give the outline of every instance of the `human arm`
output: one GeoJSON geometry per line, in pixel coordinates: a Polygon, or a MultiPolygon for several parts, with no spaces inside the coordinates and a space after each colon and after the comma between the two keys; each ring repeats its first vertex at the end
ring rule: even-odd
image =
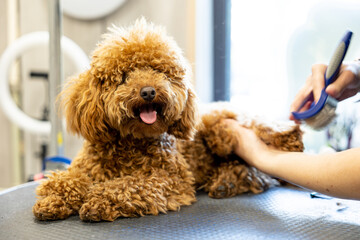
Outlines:
{"type": "Polygon", "coordinates": [[[263,143],[255,134],[252,130],[243,127],[233,120],[225,120],[225,123],[237,133],[237,144],[235,147],[234,152],[251,165],[270,175],[284,180],[305,188],[328,195],[336,197],[360,200],[360,148],[353,149],[337,153],[313,155],[299,152],[286,152],[277,150],[270,147],[263,143]]]}
{"type": "Polygon", "coordinates": [[[288,152],[274,151],[264,152],[264,156],[259,156],[257,167],[270,175],[274,176],[305,188],[328,195],[341,198],[357,199],[360,200],[360,148],[356,148],[337,153],[313,155],[304,153],[294,152],[288,152]],[[262,159],[266,161],[261,161],[262,159]]]}
{"type": "MultiPolygon", "coordinates": [[[[355,95],[360,91],[360,62],[358,61],[351,62],[345,63],[341,66],[339,75],[337,79],[331,84],[327,87],[325,91],[331,96],[336,99],[340,101],[355,95]]],[[[304,85],[295,97],[292,103],[290,108],[290,112],[297,111],[303,112],[308,109],[313,101],[316,102],[320,99],[321,92],[325,85],[324,80],[324,74],[328,65],[320,64],[316,64],[312,66],[312,73],[307,79],[304,85]],[[313,94],[313,100],[307,101],[303,107],[299,109],[301,105],[310,94],[313,94]]],[[[296,120],[291,113],[290,118],[292,120],[296,120]]]]}

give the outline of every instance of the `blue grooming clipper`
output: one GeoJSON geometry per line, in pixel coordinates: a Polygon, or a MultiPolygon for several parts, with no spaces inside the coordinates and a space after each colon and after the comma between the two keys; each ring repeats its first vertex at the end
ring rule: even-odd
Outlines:
{"type": "MultiPolygon", "coordinates": [[[[308,110],[303,112],[292,112],[295,119],[300,120],[306,120],[315,116],[323,109],[326,104],[329,104],[335,108],[336,108],[337,102],[338,101],[329,96],[325,91],[326,87],[330,84],[334,82],[337,77],[341,65],[346,53],[349,46],[352,35],[352,31],[347,31],[338,46],[334,53],[326,70],[324,78],[325,78],[325,86],[322,92],[319,100],[316,104],[313,102],[308,110]]],[[[303,103],[298,110],[302,108],[306,102],[313,98],[312,93],[303,103]]]]}

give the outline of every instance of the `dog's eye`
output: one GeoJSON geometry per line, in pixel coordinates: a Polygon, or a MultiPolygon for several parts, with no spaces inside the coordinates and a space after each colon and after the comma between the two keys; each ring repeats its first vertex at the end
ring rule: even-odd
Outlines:
{"type": "Polygon", "coordinates": [[[123,72],[121,77],[121,81],[119,78],[120,82],[117,84],[116,89],[116,90],[120,87],[118,86],[124,85],[122,84],[126,83],[127,75],[125,72],[123,72]]]}
{"type": "Polygon", "coordinates": [[[124,84],[126,81],[127,75],[124,71],[122,74],[122,79],[120,85],[124,84]]]}

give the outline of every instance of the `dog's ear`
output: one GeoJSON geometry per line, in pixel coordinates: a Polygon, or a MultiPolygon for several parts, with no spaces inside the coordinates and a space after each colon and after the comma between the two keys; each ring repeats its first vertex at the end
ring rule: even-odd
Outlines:
{"type": "Polygon", "coordinates": [[[195,128],[197,117],[197,105],[196,96],[192,89],[189,88],[188,91],[186,103],[182,113],[180,119],[174,122],[174,124],[169,127],[168,132],[169,134],[173,134],[175,137],[188,140],[193,138],[193,136],[195,132],[195,128]]]}
{"type": "Polygon", "coordinates": [[[70,81],[63,90],[60,95],[62,108],[66,119],[68,130],[77,134],[81,135],[90,142],[101,141],[101,142],[110,141],[113,137],[105,120],[104,104],[101,98],[101,83],[95,79],[89,70],[70,81]]]}

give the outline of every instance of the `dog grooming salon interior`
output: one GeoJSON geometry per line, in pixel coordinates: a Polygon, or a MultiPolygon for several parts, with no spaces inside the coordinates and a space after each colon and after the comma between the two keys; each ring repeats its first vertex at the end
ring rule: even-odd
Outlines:
{"type": "MultiPolygon", "coordinates": [[[[245,119],[261,119],[266,123],[295,126],[294,121],[289,120],[291,103],[311,73],[312,66],[317,63],[328,64],[341,38],[346,31],[353,31],[352,39],[343,62],[354,62],[360,58],[360,0],[350,0],[162,0],[0,0],[0,239],[259,239],[360,239],[360,201],[335,198],[305,189],[274,178],[261,193],[251,190],[231,195],[234,184],[218,182],[214,191],[221,195],[211,195],[211,186],[193,186],[197,201],[172,211],[160,210],[157,216],[147,214],[153,210],[140,202],[133,208],[143,208],[144,216],[123,215],[115,220],[104,217],[96,224],[87,218],[93,209],[86,214],[68,202],[60,209],[69,208],[69,218],[55,221],[40,221],[46,212],[36,219],[32,211],[37,198],[36,189],[52,171],[67,171],[77,156],[91,156],[96,153],[79,153],[83,147],[92,145],[88,138],[70,131],[78,123],[76,119],[64,119],[61,103],[69,94],[58,95],[76,75],[89,72],[99,79],[99,84],[106,89],[104,80],[92,71],[96,66],[98,71],[106,71],[106,66],[98,65],[96,48],[105,42],[111,29],[118,29],[111,44],[129,40],[122,36],[125,30],[139,20],[162,27],[179,47],[191,70],[189,82],[197,96],[198,122],[202,122],[201,114],[208,110],[214,102],[223,102],[235,109],[239,123],[249,126],[245,119]]],[[[316,131],[305,123],[300,124],[303,152],[311,154],[335,153],[360,146],[360,95],[356,95],[337,103],[336,118],[324,128],[316,131]]],[[[143,107],[133,113],[145,121],[170,121],[168,116],[162,116],[167,110],[161,105],[148,104],[144,118],[143,107]]],[[[258,170],[239,159],[233,164],[244,164],[248,170],[234,173],[235,178],[244,174],[259,176],[260,181],[269,181],[258,170]]],[[[140,92],[144,101],[157,101],[158,89],[143,87],[140,92]]],[[[212,154],[219,169],[233,167],[224,164],[229,158],[212,154]]],[[[122,73],[119,89],[135,74],[136,63],[132,72],[122,73]]],[[[125,211],[112,205],[105,214],[125,211]]],[[[84,119],[90,118],[80,106],[83,102],[76,104],[84,119]]],[[[81,191],[81,183],[69,181],[77,191],[81,191]]],[[[155,51],[152,57],[156,58],[158,45],[154,44],[149,51],[155,51]]],[[[162,71],[146,64],[139,69],[154,68],[156,74],[162,71]]],[[[80,200],[69,199],[83,203],[89,198],[85,193],[80,200]]],[[[78,94],[95,94],[90,88],[78,94]]],[[[188,115],[184,114],[177,121],[186,122],[188,115]]],[[[169,197],[166,208],[170,210],[173,200],[169,197]]],[[[126,171],[122,171],[117,178],[127,178],[126,171]]],[[[225,173],[216,169],[214,179],[225,173]]],[[[165,136],[173,134],[169,127],[164,130],[165,136]]],[[[94,167],[88,171],[95,176],[98,169],[94,167]]],[[[178,79],[167,76],[171,84],[178,79]]],[[[107,152],[117,152],[108,145],[107,152]]],[[[100,209],[104,201],[94,204],[100,209]]],[[[114,61],[120,70],[119,58],[114,61]]],[[[117,88],[110,97],[120,93],[117,88]]],[[[114,58],[109,48],[108,58],[114,58]]],[[[170,74],[178,70],[171,66],[170,74]]],[[[108,198],[121,199],[115,194],[108,198]]],[[[169,50],[169,58],[176,56],[169,50]]],[[[97,188],[96,182],[88,188],[97,188]]],[[[103,195],[109,193],[104,186],[103,195]]],[[[194,145],[198,141],[195,132],[194,145]]],[[[184,141],[174,137],[172,141],[184,141]]],[[[244,189],[252,188],[244,183],[244,189]]],[[[68,188],[67,184],[56,187],[68,188]]],[[[126,191],[117,191],[128,196],[126,191]]],[[[50,204],[61,204],[59,200],[50,204]]]]}

